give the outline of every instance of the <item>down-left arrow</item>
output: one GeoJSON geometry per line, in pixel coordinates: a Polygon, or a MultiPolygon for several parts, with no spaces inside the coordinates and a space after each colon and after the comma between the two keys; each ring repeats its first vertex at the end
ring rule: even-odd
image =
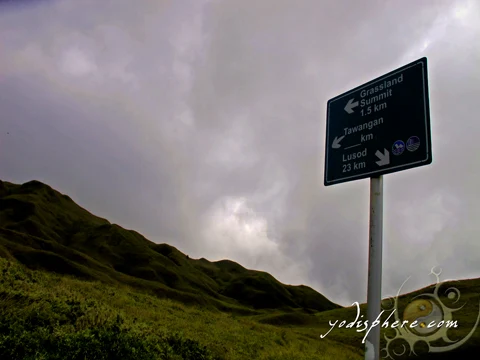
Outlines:
{"type": "Polygon", "coordinates": [[[341,140],[346,136],[343,136],[339,137],[335,137],[335,138],[332,144],[332,148],[340,148],[341,146],[340,144],[341,140]]]}

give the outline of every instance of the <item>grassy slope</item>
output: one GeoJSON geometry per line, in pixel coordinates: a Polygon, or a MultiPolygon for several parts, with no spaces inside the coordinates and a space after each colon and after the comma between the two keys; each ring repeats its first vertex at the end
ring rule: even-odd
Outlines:
{"type": "MultiPolygon", "coordinates": [[[[29,182],[21,186],[0,181],[0,258],[19,261],[30,268],[48,270],[77,277],[62,276],[46,272],[32,271],[15,263],[0,259],[0,327],[0,333],[10,334],[9,340],[0,344],[0,358],[10,358],[5,349],[19,349],[26,343],[32,349],[47,349],[51,359],[54,353],[68,354],[69,358],[82,358],[88,348],[95,349],[99,340],[106,352],[126,359],[141,358],[142,351],[146,359],[275,359],[361,359],[363,352],[361,341],[365,333],[357,333],[351,329],[334,329],[324,340],[318,337],[330,329],[328,322],[336,319],[352,321],[356,314],[356,308],[341,308],[308,287],[283,285],[266,273],[248,270],[231,261],[210,262],[204,259],[193,260],[167,244],[154,244],[135,232],[125,230],[91,214],[79,207],[69,198],[38,182],[29,182]],[[96,344],[90,335],[94,331],[99,339],[96,344]],[[175,336],[175,330],[183,331],[184,337],[175,336]]],[[[464,280],[454,284],[462,294],[460,304],[467,303],[457,316],[459,328],[448,331],[453,340],[464,336],[475,322],[479,304],[480,280],[464,280]]],[[[470,358],[480,350],[480,329],[459,349],[432,357],[413,357],[419,359],[470,358]]],[[[432,289],[424,289],[401,297],[400,309],[415,295],[432,289]]],[[[362,314],[366,314],[366,307],[362,305],[362,314]]]]}
{"type": "Polygon", "coordinates": [[[117,359],[222,360],[259,359],[264,360],[361,359],[360,351],[352,347],[346,347],[330,339],[319,341],[315,334],[301,334],[292,329],[287,329],[261,324],[244,316],[207,309],[200,306],[189,306],[167,299],[160,299],[143,291],[120,284],[110,285],[96,281],[87,281],[43,271],[33,271],[18,263],[0,258],[0,336],[0,348],[0,358],[5,359],[117,359]]]}
{"type": "Polygon", "coordinates": [[[68,197],[37,181],[33,181],[20,185],[4,182],[0,183],[0,253],[5,257],[12,257],[32,268],[44,269],[88,279],[116,283],[120,282],[155,292],[157,295],[179,300],[183,302],[247,313],[255,313],[262,309],[289,310],[301,308],[307,312],[328,310],[340,307],[309,287],[284,286],[267,273],[245,269],[238,264],[227,260],[215,262],[190,259],[175,248],[166,244],[155,244],[136,232],[124,229],[92,214],[78,206],[68,197]]]}
{"type": "MultiPolygon", "coordinates": [[[[448,337],[452,340],[457,341],[462,339],[474,328],[480,309],[480,278],[458,281],[450,281],[441,283],[439,293],[441,302],[450,308],[462,308],[453,314],[453,320],[457,321],[458,327],[447,329],[448,337]],[[450,287],[456,287],[460,292],[460,297],[457,303],[446,296],[450,287]]],[[[403,356],[393,357],[393,359],[451,359],[455,358],[462,359],[476,359],[480,350],[480,323],[472,337],[463,345],[456,349],[444,353],[428,354],[420,341],[415,348],[418,356],[403,356]]],[[[357,307],[350,307],[317,313],[318,322],[311,322],[302,327],[301,332],[311,333],[315,331],[325,335],[331,328],[328,324],[330,320],[347,320],[347,323],[355,320],[357,313],[357,307]]],[[[366,332],[357,333],[355,330],[335,327],[327,337],[348,345],[359,346],[366,332]]],[[[398,300],[398,313],[402,314],[404,309],[415,297],[433,293],[434,285],[400,296],[398,300]]],[[[392,312],[394,303],[385,298],[383,307],[385,311],[381,319],[383,323],[392,312]]],[[[381,349],[386,348],[385,336],[392,337],[396,335],[393,329],[381,329],[381,349]]],[[[407,343],[399,341],[391,343],[390,354],[394,350],[399,353],[403,352],[400,346],[407,343]]],[[[367,311],[367,304],[360,304],[361,314],[366,317],[367,311]]],[[[430,344],[434,346],[445,346],[446,342],[439,341],[430,344]]],[[[395,320],[393,315],[388,322],[392,324],[395,320]]],[[[403,320],[401,314],[398,319],[403,320]]]]}

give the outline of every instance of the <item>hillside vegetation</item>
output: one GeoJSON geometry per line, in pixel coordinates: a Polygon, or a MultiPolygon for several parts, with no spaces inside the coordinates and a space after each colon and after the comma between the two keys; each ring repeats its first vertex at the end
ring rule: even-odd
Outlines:
{"type": "Polygon", "coordinates": [[[246,317],[240,317],[234,314],[205,309],[199,306],[189,306],[167,299],[161,299],[145,292],[121,284],[109,285],[96,281],[88,281],[41,271],[32,271],[18,263],[0,258],[0,359],[69,359],[182,360],[232,360],[251,359],[274,360],[347,359],[356,360],[361,358],[358,349],[348,347],[329,339],[318,341],[316,334],[300,334],[292,330],[261,324],[246,317]]]}
{"type": "Polygon", "coordinates": [[[0,182],[0,254],[6,258],[16,259],[32,269],[43,269],[62,274],[70,274],[84,279],[126,284],[153,292],[158,296],[213,308],[253,314],[262,309],[289,310],[302,309],[307,312],[329,310],[339,307],[311,288],[304,286],[290,286],[282,284],[265,272],[248,270],[236,263],[227,260],[212,262],[202,259],[191,259],[170,245],[153,243],[134,231],[124,229],[92,214],[77,205],[68,197],[37,181],[32,181],[22,185],[0,182]]]}
{"type": "MultiPolygon", "coordinates": [[[[330,330],[329,321],[354,321],[356,314],[356,307],[343,308],[307,286],[284,285],[267,273],[247,269],[229,260],[211,262],[205,259],[192,259],[168,244],[155,244],[134,231],[124,229],[90,213],[47,185],[34,181],[19,185],[0,181],[0,359],[160,359],[164,360],[317,359],[363,359],[364,347],[362,340],[366,332],[335,327],[326,338],[319,338],[330,330]]],[[[480,307],[480,279],[442,283],[441,300],[453,308],[465,304],[455,316],[460,326],[448,330],[448,336],[454,340],[461,339],[474,327],[480,307]],[[444,292],[454,285],[461,293],[460,305],[454,303],[444,292]]],[[[425,346],[417,351],[421,356],[399,356],[394,359],[475,359],[480,351],[480,330],[476,330],[472,337],[459,348],[445,353],[425,354],[425,346]]],[[[432,291],[432,286],[400,297],[399,309],[403,309],[417,295],[432,291]]],[[[391,330],[382,329],[382,348],[386,345],[384,335],[395,335],[391,330]]],[[[402,341],[393,344],[392,350],[401,350],[402,341]]],[[[361,304],[361,314],[366,314],[366,305],[361,304]]],[[[387,310],[381,321],[389,315],[387,310]]]]}

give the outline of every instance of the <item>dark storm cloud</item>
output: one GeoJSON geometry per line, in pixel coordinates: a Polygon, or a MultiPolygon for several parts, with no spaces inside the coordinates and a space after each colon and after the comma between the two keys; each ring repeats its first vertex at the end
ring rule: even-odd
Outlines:
{"type": "Polygon", "coordinates": [[[229,258],[248,266],[268,271],[284,282],[309,284],[344,306],[354,301],[365,301],[368,247],[368,180],[324,188],[323,183],[325,108],[327,99],[424,55],[429,57],[434,162],[431,166],[385,177],[384,295],[392,295],[409,275],[412,289],[432,281],[428,276],[431,266],[442,265],[447,278],[479,275],[474,263],[478,258],[476,185],[478,181],[476,135],[480,129],[474,117],[479,90],[478,47],[473,46],[478,32],[478,3],[465,1],[404,2],[298,1],[260,1],[141,2],[132,7],[131,2],[62,1],[33,9],[0,14],[0,104],[2,111],[2,131],[0,167],[2,179],[20,182],[38,178],[65,192],[93,212],[140,232],[155,241],[166,241],[193,256],[212,259],[229,258]]]}

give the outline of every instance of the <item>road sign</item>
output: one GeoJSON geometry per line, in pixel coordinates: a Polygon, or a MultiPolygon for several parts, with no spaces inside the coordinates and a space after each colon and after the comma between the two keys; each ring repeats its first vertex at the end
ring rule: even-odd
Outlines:
{"type": "Polygon", "coordinates": [[[327,104],[326,146],[325,157],[325,171],[324,182],[325,186],[370,177],[377,177],[381,175],[429,164],[432,162],[427,65],[427,59],[424,57],[375,79],[350,91],[330,99],[327,104]]]}

